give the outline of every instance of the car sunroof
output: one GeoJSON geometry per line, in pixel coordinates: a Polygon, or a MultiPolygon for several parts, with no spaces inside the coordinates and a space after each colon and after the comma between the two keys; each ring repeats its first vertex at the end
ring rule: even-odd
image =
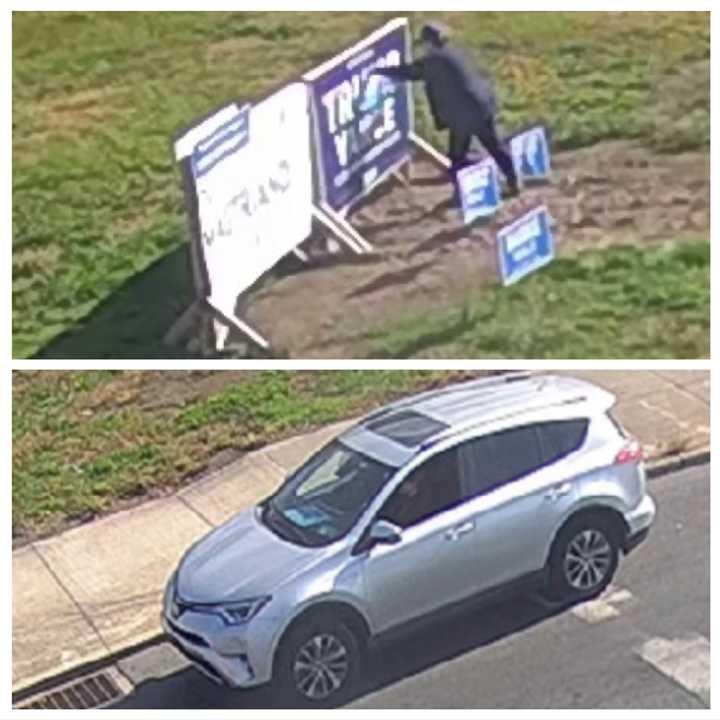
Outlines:
{"type": "Polygon", "coordinates": [[[419,445],[429,438],[450,427],[444,423],[419,413],[411,411],[398,411],[381,417],[376,420],[370,422],[365,426],[369,430],[408,447],[414,447],[419,445]]]}

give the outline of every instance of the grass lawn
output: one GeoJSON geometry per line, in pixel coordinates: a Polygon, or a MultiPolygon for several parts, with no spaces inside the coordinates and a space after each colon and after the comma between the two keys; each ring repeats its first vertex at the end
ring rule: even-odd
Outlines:
{"type": "MultiPolygon", "coordinates": [[[[396,13],[337,13],[14,12],[13,21],[13,356],[167,357],[159,338],[192,297],[186,254],[186,229],[178,176],[171,160],[170,139],[175,130],[229,98],[256,99],[341,49],[396,13]],[[59,337],[71,330],[83,331],[79,337],[59,337]]],[[[577,147],[610,138],[634,138],[661,152],[709,146],[709,13],[477,13],[436,13],[497,77],[507,129],[537,118],[550,122],[558,149],[577,147]]],[[[419,103],[419,130],[432,137],[424,101],[419,103]]],[[[414,29],[431,14],[412,13],[414,29]]]]}
{"type": "Polygon", "coordinates": [[[443,371],[199,372],[34,371],[13,373],[13,442],[12,519],[14,540],[54,531],[70,520],[86,520],[125,501],[176,489],[190,480],[222,450],[247,451],[284,437],[358,414],[399,396],[467,377],[469,373],[443,371]]]}
{"type": "Polygon", "coordinates": [[[484,291],[481,297],[470,298],[462,309],[440,310],[433,315],[409,316],[376,329],[368,356],[394,358],[418,357],[541,358],[693,358],[710,356],[710,242],[699,238],[652,249],[623,246],[561,259],[514,286],[484,291]]]}

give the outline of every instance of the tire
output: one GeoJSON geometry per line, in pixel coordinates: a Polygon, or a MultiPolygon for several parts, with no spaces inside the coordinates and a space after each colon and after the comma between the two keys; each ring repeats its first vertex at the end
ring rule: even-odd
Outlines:
{"type": "Polygon", "coordinates": [[[553,544],[549,565],[549,589],[551,598],[571,602],[593,598],[602,593],[611,582],[617,569],[620,551],[620,538],[615,524],[604,515],[588,513],[569,521],[560,531],[553,544]]]}
{"type": "Polygon", "coordinates": [[[275,683],[285,708],[331,708],[340,706],[349,700],[359,685],[363,670],[364,656],[363,645],[352,631],[341,620],[331,617],[318,617],[299,622],[282,640],[278,652],[275,683]]]}

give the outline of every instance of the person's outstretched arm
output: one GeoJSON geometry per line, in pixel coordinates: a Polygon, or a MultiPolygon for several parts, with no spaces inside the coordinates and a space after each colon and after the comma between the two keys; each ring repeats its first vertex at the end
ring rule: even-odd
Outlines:
{"type": "Polygon", "coordinates": [[[404,81],[419,81],[423,79],[423,64],[421,59],[412,63],[389,67],[381,68],[376,68],[372,73],[392,79],[404,81]]]}

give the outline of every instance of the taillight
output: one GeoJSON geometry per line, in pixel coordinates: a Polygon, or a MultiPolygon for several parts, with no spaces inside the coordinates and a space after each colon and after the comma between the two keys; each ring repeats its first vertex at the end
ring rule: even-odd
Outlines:
{"type": "Polygon", "coordinates": [[[625,464],[638,463],[643,460],[643,451],[641,445],[637,442],[634,441],[624,446],[615,457],[615,464],[620,465],[625,464]]]}

